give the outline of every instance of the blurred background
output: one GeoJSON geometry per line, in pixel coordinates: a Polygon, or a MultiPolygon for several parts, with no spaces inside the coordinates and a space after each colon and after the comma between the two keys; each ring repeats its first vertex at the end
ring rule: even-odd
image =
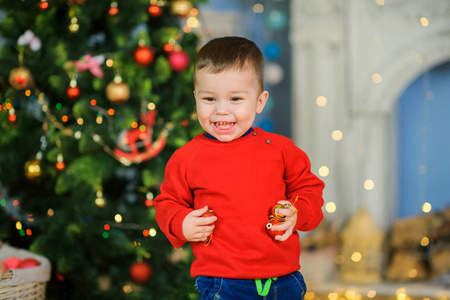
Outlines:
{"type": "MultiPolygon", "coordinates": [[[[307,299],[415,298],[446,299],[450,296],[450,68],[450,2],[446,0],[259,0],[144,0],[125,1],[61,0],[0,0],[0,242],[39,255],[50,262],[52,270],[43,270],[44,261],[38,261],[32,270],[39,276],[47,272],[50,278],[33,280],[49,299],[105,298],[110,299],[198,299],[188,268],[193,257],[188,246],[173,250],[154,220],[153,200],[163,179],[164,166],[172,153],[201,131],[197,123],[192,88],[192,68],[198,48],[214,37],[233,35],[244,36],[254,41],[264,54],[266,65],[265,84],[270,96],[264,112],[256,119],[255,126],[290,137],[311,159],[312,169],[326,184],[324,192],[324,220],[317,230],[302,234],[301,270],[308,285],[307,299]]],[[[1,276],[0,297],[26,284],[12,284],[11,276],[22,271],[7,271],[1,276]]],[[[0,250],[0,262],[10,258],[3,246],[0,250]]]]}

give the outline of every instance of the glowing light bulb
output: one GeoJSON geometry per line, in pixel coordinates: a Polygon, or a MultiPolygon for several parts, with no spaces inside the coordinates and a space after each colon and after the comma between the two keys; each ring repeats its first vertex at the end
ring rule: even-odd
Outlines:
{"type": "Polygon", "coordinates": [[[318,98],[317,96],[316,103],[319,107],[323,107],[327,105],[327,98],[323,96],[319,96],[318,98]]]}
{"type": "Polygon", "coordinates": [[[369,179],[365,181],[364,184],[364,188],[367,190],[372,190],[374,187],[374,181],[369,179]]]}
{"type": "Polygon", "coordinates": [[[334,130],[331,135],[333,140],[338,141],[342,140],[343,136],[343,135],[342,131],[338,130],[334,130]]]}
{"type": "Polygon", "coordinates": [[[359,252],[355,252],[351,255],[351,259],[353,262],[357,262],[361,261],[362,257],[361,253],[359,252]]]}
{"type": "Polygon", "coordinates": [[[329,168],[325,166],[323,166],[319,168],[318,172],[321,177],[325,177],[329,175],[329,168]]]}
{"type": "Polygon", "coordinates": [[[336,204],[333,202],[328,202],[327,204],[326,202],[325,208],[328,213],[334,213],[336,210],[336,204]]]}
{"type": "Polygon", "coordinates": [[[430,203],[426,202],[425,202],[422,207],[422,211],[426,213],[429,213],[431,211],[432,207],[430,203]]]}

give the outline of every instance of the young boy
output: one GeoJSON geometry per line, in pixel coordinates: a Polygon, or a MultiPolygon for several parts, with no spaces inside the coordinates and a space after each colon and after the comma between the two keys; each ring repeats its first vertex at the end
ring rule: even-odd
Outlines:
{"type": "Polygon", "coordinates": [[[234,300],[239,299],[303,299],[306,289],[299,265],[300,245],[297,230],[307,231],[316,228],[322,219],[322,198],[323,182],[311,173],[309,158],[290,139],[252,127],[256,115],[262,112],[268,98],[268,92],[263,89],[264,61],[262,53],[253,42],[241,37],[224,37],[212,40],[200,49],[195,63],[194,92],[199,122],[206,133],[198,135],[174,153],[166,166],[165,181],[161,187],[161,193],[155,199],[156,219],[161,229],[175,248],[180,247],[189,241],[195,258],[191,267],[191,275],[196,278],[196,287],[202,299],[234,300]],[[265,227],[273,213],[284,216],[282,224],[273,226],[270,230],[284,232],[284,234],[271,237],[265,227]],[[215,216],[201,216],[209,210],[213,210],[215,216]],[[272,208],[278,204],[287,204],[273,212],[272,208]]]}

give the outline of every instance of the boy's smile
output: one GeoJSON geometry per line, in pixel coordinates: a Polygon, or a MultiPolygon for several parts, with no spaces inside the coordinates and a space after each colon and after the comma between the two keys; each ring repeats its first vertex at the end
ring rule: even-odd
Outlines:
{"type": "Polygon", "coordinates": [[[195,84],[195,96],[199,123],[206,132],[223,142],[229,142],[242,136],[253,124],[256,114],[261,113],[268,98],[268,91],[260,91],[260,86],[255,72],[253,68],[247,67],[241,70],[231,69],[215,74],[208,72],[208,69],[201,69],[196,71],[195,84]]]}

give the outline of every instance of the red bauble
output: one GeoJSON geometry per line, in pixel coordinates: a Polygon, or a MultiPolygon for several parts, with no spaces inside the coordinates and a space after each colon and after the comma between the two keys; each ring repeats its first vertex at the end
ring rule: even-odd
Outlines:
{"type": "Polygon", "coordinates": [[[154,60],[155,54],[154,56],[154,51],[148,46],[143,45],[145,46],[140,46],[135,49],[134,54],[134,59],[137,64],[145,66],[151,64],[154,60]]]}
{"type": "Polygon", "coordinates": [[[62,160],[61,162],[57,162],[55,165],[55,168],[56,170],[61,172],[61,171],[65,170],[66,166],[66,165],[62,160]]]}
{"type": "Polygon", "coordinates": [[[21,261],[21,259],[17,257],[13,256],[6,258],[3,262],[6,267],[7,270],[13,269],[17,269],[21,261]]]}
{"type": "Polygon", "coordinates": [[[8,117],[8,119],[7,119],[9,123],[15,123],[17,120],[17,115],[15,114],[9,114],[8,117]]]}
{"type": "Polygon", "coordinates": [[[129,270],[132,280],[138,283],[145,283],[151,278],[152,274],[152,270],[151,266],[147,263],[142,261],[139,261],[132,264],[129,270]]]}
{"type": "Polygon", "coordinates": [[[31,258],[25,258],[19,263],[18,268],[19,269],[26,269],[36,267],[40,265],[40,262],[35,259],[31,258]]]}
{"type": "Polygon", "coordinates": [[[278,235],[280,235],[284,234],[284,231],[276,231],[272,230],[272,227],[275,225],[279,225],[283,223],[283,221],[276,219],[272,219],[274,220],[270,220],[266,225],[266,229],[269,236],[274,237],[278,235]]]}
{"type": "Polygon", "coordinates": [[[213,210],[208,209],[208,210],[200,216],[205,217],[211,217],[216,216],[214,212],[213,211],[213,210]]]}
{"type": "Polygon", "coordinates": [[[163,13],[163,9],[160,6],[156,5],[150,5],[148,8],[148,10],[149,14],[153,17],[157,17],[161,15],[163,13]]]}
{"type": "Polygon", "coordinates": [[[32,84],[33,80],[31,73],[27,68],[23,67],[19,67],[12,69],[9,75],[9,81],[11,85],[12,86],[17,89],[22,90],[26,88],[32,84]]]}
{"type": "Polygon", "coordinates": [[[42,1],[38,3],[38,7],[40,11],[44,11],[48,9],[49,5],[50,4],[46,1],[42,1]]]}
{"type": "Polygon", "coordinates": [[[181,72],[185,70],[189,67],[190,62],[190,58],[188,54],[184,51],[182,50],[178,50],[180,51],[174,51],[170,53],[168,58],[169,64],[172,69],[173,70],[177,72],[181,72]]]}
{"type": "Polygon", "coordinates": [[[68,87],[66,91],[66,94],[68,98],[72,99],[76,99],[80,94],[80,90],[78,86],[74,86],[76,87],[68,87]]]}

